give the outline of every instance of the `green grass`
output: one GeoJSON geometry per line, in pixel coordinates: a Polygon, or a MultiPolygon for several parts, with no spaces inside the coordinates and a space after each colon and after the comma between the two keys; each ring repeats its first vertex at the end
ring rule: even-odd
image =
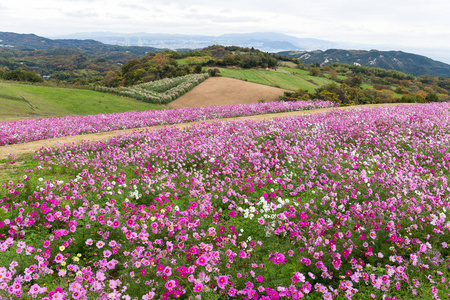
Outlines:
{"type": "Polygon", "coordinates": [[[89,90],[81,89],[17,83],[12,82],[0,81],[0,105],[2,108],[0,111],[0,118],[7,119],[14,117],[39,116],[90,115],[91,114],[110,113],[130,111],[139,111],[163,109],[164,106],[147,103],[133,99],[89,90]],[[21,100],[22,97],[29,101],[32,107],[26,102],[21,100]]]}
{"type": "Polygon", "coordinates": [[[267,70],[243,70],[219,68],[222,76],[234,78],[247,81],[281,88],[294,91],[301,88],[312,92],[319,87],[332,81],[328,79],[319,77],[315,77],[301,73],[304,70],[282,67],[276,71],[274,70],[265,71],[267,70]],[[297,73],[291,72],[291,70],[301,71],[297,73]]]}
{"type": "Polygon", "coordinates": [[[282,69],[296,75],[301,77],[307,80],[313,81],[316,85],[321,86],[328,84],[335,82],[334,81],[330,79],[322,77],[318,77],[309,75],[309,71],[293,68],[282,67],[281,69],[282,69]]]}
{"type": "Polygon", "coordinates": [[[177,62],[180,65],[193,65],[205,63],[211,59],[211,57],[207,56],[200,56],[198,57],[189,57],[182,59],[178,59],[177,62]]]}
{"type": "Polygon", "coordinates": [[[290,72],[291,73],[305,75],[309,75],[309,71],[296,68],[288,67],[282,67],[280,68],[290,72]]]}
{"type": "Polygon", "coordinates": [[[371,89],[374,87],[372,85],[368,84],[362,84],[359,86],[363,89],[371,89]]]}
{"type": "Polygon", "coordinates": [[[186,65],[189,63],[187,63],[186,59],[178,59],[177,61],[178,65],[186,65]]]}
{"type": "Polygon", "coordinates": [[[297,66],[298,65],[293,62],[289,61],[281,61],[280,63],[279,61],[279,66],[286,67],[296,68],[297,66]]]}

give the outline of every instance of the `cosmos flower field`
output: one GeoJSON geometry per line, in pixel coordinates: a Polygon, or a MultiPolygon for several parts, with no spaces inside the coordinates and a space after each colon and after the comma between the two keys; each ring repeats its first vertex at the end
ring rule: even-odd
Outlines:
{"type": "Polygon", "coordinates": [[[160,125],[165,125],[207,120],[274,113],[309,110],[314,109],[338,106],[335,102],[318,100],[310,101],[292,102],[276,102],[256,103],[237,105],[203,107],[163,110],[153,110],[138,112],[133,112],[79,116],[75,115],[58,118],[42,118],[28,119],[12,122],[6,122],[0,123],[0,146],[34,141],[52,138],[127,129],[160,125]]]}
{"type": "Polygon", "coordinates": [[[0,191],[0,299],[448,299],[450,279],[450,189],[448,185],[450,162],[450,103],[437,103],[365,109],[360,108],[261,121],[241,120],[200,124],[181,129],[170,126],[157,130],[124,134],[106,142],[87,143],[42,150],[24,163],[25,170],[20,180],[5,182],[0,191]]]}

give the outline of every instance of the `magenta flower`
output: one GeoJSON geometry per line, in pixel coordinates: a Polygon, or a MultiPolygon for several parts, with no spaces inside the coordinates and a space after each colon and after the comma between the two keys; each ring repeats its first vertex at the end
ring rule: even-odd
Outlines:
{"type": "Polygon", "coordinates": [[[157,267],[157,270],[158,272],[162,272],[165,268],[165,266],[161,264],[160,263],[157,267]]]}
{"type": "Polygon", "coordinates": [[[228,277],[226,276],[219,276],[219,278],[217,280],[217,284],[219,288],[224,289],[225,287],[228,283],[228,277]]]}
{"type": "Polygon", "coordinates": [[[197,260],[197,264],[201,266],[205,266],[207,264],[208,260],[208,259],[205,255],[201,255],[197,260]]]}
{"type": "Polygon", "coordinates": [[[55,257],[55,262],[58,263],[62,263],[60,262],[64,261],[64,255],[62,253],[58,253],[55,257]]]}
{"type": "Polygon", "coordinates": [[[202,291],[203,290],[203,286],[200,282],[198,285],[197,283],[194,287],[194,292],[198,293],[202,291]]]}

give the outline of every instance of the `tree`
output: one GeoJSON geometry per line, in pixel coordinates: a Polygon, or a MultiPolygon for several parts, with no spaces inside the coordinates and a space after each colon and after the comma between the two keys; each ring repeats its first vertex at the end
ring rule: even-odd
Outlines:
{"type": "Polygon", "coordinates": [[[201,65],[197,65],[194,70],[194,73],[201,73],[202,71],[202,66],[201,65]]]}
{"type": "Polygon", "coordinates": [[[425,98],[425,102],[438,102],[439,100],[438,96],[434,93],[428,93],[428,94],[425,98]]]}
{"type": "Polygon", "coordinates": [[[312,99],[313,96],[306,90],[302,89],[298,89],[297,91],[293,92],[284,92],[284,96],[282,96],[281,95],[280,100],[285,101],[303,101],[307,100],[312,99]]]}
{"type": "Polygon", "coordinates": [[[321,91],[318,95],[319,99],[327,101],[334,101],[340,103],[342,102],[339,99],[337,94],[329,91],[327,90],[323,90],[325,91],[321,91]]]}
{"type": "Polygon", "coordinates": [[[335,70],[330,70],[329,73],[331,79],[333,80],[337,80],[338,76],[338,72],[335,70]]]}
{"type": "Polygon", "coordinates": [[[352,87],[359,87],[361,85],[362,81],[360,77],[356,76],[353,76],[346,78],[343,82],[348,85],[352,87]]]}
{"type": "Polygon", "coordinates": [[[122,79],[122,78],[118,76],[116,72],[112,71],[109,71],[105,77],[102,84],[108,87],[118,87],[120,82],[122,79]]]}
{"type": "Polygon", "coordinates": [[[321,71],[320,68],[316,67],[311,67],[309,70],[309,72],[311,76],[315,76],[317,77],[321,75],[321,71]]]}
{"type": "Polygon", "coordinates": [[[426,91],[421,90],[419,91],[415,94],[415,95],[418,100],[419,103],[424,103],[427,96],[429,94],[425,92],[426,91]]]}
{"type": "Polygon", "coordinates": [[[16,70],[12,71],[8,71],[3,73],[2,78],[6,80],[18,81],[33,82],[43,82],[43,81],[42,77],[38,75],[34,72],[30,71],[19,70],[16,70]]]}
{"type": "Polygon", "coordinates": [[[145,69],[140,68],[138,69],[134,72],[134,81],[137,82],[141,82],[143,77],[145,76],[147,72],[146,71],[145,69]]]}

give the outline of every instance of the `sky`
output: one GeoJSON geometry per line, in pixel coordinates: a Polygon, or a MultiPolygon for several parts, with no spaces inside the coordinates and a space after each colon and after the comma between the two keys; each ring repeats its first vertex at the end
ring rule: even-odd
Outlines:
{"type": "Polygon", "coordinates": [[[450,0],[379,0],[375,1],[355,0],[224,0],[95,0],[15,0],[0,2],[0,30],[19,33],[32,33],[46,37],[51,37],[80,32],[98,32],[105,31],[125,33],[133,33],[137,32],[212,35],[216,36],[227,33],[274,32],[282,33],[304,38],[315,38],[338,42],[372,45],[381,50],[403,50],[423,54],[450,63],[450,0]]]}

